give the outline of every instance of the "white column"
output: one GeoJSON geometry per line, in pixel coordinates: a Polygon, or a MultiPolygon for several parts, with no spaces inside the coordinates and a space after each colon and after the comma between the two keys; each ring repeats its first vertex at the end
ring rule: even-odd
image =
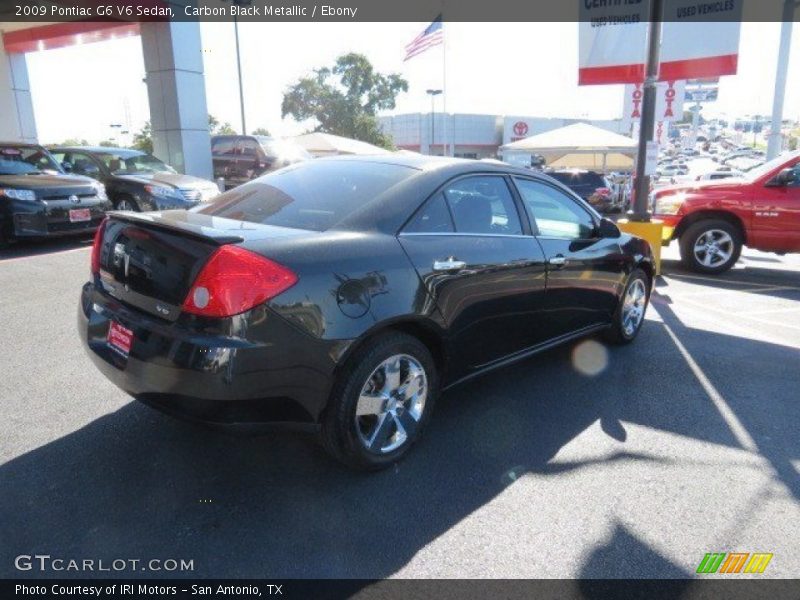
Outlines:
{"type": "Polygon", "coordinates": [[[37,142],[37,134],[25,54],[19,53],[6,53],[0,41],[0,108],[0,140],[14,141],[37,142]]]}
{"type": "Polygon", "coordinates": [[[183,22],[141,23],[141,34],[153,136],[154,154],[181,172],[208,179],[212,178],[210,143],[199,23],[183,22]]]}
{"type": "Polygon", "coordinates": [[[782,149],[783,138],[781,129],[787,76],[788,70],[793,21],[794,0],[785,0],[784,19],[782,23],[776,72],[776,79],[771,120],[771,127],[768,137],[768,145],[766,159],[771,160],[779,155],[782,149]]]}

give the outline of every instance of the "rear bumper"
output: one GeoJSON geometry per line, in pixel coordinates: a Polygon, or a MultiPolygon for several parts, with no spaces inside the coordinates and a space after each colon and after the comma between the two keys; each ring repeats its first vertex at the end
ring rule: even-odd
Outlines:
{"type": "Polygon", "coordinates": [[[262,307],[233,318],[200,326],[189,318],[171,323],[126,306],[87,283],[83,289],[78,312],[78,327],[82,342],[95,366],[117,386],[140,401],[171,415],[191,420],[227,426],[260,425],[266,424],[305,428],[314,428],[327,402],[335,368],[334,357],[341,343],[316,339],[300,331],[270,310],[262,307]],[[133,340],[128,357],[112,348],[106,340],[111,320],[133,331],[133,340]]]}

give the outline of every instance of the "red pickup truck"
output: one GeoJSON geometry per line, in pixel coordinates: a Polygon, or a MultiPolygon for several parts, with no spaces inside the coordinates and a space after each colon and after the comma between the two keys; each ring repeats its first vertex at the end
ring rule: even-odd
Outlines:
{"type": "Polygon", "coordinates": [[[655,217],[664,221],[663,244],[667,244],[673,239],[679,240],[681,257],[686,266],[698,272],[716,274],[730,269],[738,259],[743,245],[756,249],[781,254],[800,251],[800,150],[789,154],[785,154],[746,173],[743,178],[706,181],[660,188],[651,193],[651,209],[655,217]]]}

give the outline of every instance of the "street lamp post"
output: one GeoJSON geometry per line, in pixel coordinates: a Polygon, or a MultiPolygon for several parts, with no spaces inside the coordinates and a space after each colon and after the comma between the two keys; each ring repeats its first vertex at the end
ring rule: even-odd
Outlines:
{"type": "Polygon", "coordinates": [[[243,92],[242,74],[241,67],[240,51],[238,25],[238,19],[234,17],[235,40],[237,65],[240,106],[242,129],[242,134],[245,135],[247,134],[246,128],[243,92]]]}
{"type": "MultiPolygon", "coordinates": [[[[234,16],[234,23],[235,41],[238,81],[242,130],[243,135],[247,134],[243,93],[243,85],[241,64],[239,35],[238,26],[238,20],[236,16],[234,16]]],[[[232,4],[242,6],[246,6],[251,4],[251,0],[232,0],[232,4]]]]}
{"type": "Polygon", "coordinates": [[[433,154],[433,146],[435,139],[435,109],[434,100],[436,96],[442,93],[442,89],[429,89],[425,91],[431,98],[431,139],[429,147],[429,154],[433,154]]]}
{"type": "Polygon", "coordinates": [[[115,123],[110,123],[109,126],[111,130],[111,136],[110,140],[114,142],[117,142],[116,132],[117,130],[121,131],[122,125],[123,124],[115,123]]]}

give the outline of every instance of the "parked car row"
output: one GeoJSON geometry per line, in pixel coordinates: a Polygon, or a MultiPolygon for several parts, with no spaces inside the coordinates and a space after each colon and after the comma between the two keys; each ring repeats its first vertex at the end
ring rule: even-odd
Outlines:
{"type": "Polygon", "coordinates": [[[11,241],[28,238],[49,237],[87,233],[95,230],[103,219],[106,211],[112,207],[103,183],[88,177],[67,175],[51,154],[44,147],[34,144],[0,143],[0,247],[7,246],[11,241]]]}
{"type": "MultiPolygon", "coordinates": [[[[219,186],[212,181],[178,173],[169,165],[150,154],[136,150],[110,147],[59,146],[48,148],[34,144],[0,143],[0,248],[20,239],[92,233],[96,229],[106,210],[143,211],[189,209],[212,200],[220,193],[219,186]]],[[[212,155],[215,178],[222,178],[226,190],[284,166],[312,158],[303,148],[293,142],[261,136],[228,135],[212,137],[212,155]]]]}
{"type": "Polygon", "coordinates": [[[210,181],[187,175],[179,174],[170,166],[153,156],[137,150],[101,147],[54,147],[49,150],[66,172],[96,179],[104,184],[107,194],[115,209],[138,211],[161,210],[180,208],[189,209],[201,202],[208,202],[219,194],[218,186],[210,181]]]}

